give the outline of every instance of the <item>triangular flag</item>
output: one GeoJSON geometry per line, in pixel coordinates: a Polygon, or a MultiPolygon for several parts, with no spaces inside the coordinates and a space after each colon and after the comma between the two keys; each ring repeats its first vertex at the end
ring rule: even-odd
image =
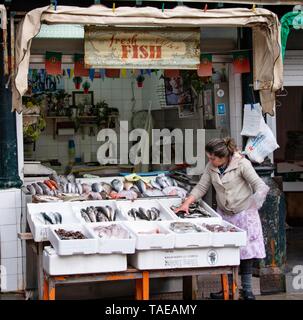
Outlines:
{"type": "Polygon", "coordinates": [[[105,72],[106,77],[109,78],[119,78],[120,76],[120,69],[106,69],[105,72]]]}
{"type": "Polygon", "coordinates": [[[74,77],[74,69],[72,67],[71,72],[71,77],[74,77]]]}
{"type": "Polygon", "coordinates": [[[202,54],[200,59],[201,61],[199,65],[198,64],[198,68],[197,72],[199,77],[205,77],[212,76],[212,55],[210,54],[202,54]]]}
{"type": "Polygon", "coordinates": [[[95,69],[91,68],[90,70],[89,68],[89,77],[92,82],[94,79],[95,73],[95,69]]]}
{"type": "Polygon", "coordinates": [[[249,73],[250,71],[250,66],[249,55],[248,51],[241,51],[243,52],[239,52],[233,53],[233,59],[234,73],[249,73]]]}
{"type": "Polygon", "coordinates": [[[180,76],[180,71],[177,69],[166,69],[168,70],[164,70],[164,76],[168,78],[176,78],[180,76]]]}
{"type": "Polygon", "coordinates": [[[86,69],[84,63],[84,54],[75,54],[74,57],[74,75],[77,76],[84,76],[88,77],[89,75],[89,69],[86,69]]]}
{"type": "Polygon", "coordinates": [[[105,69],[100,69],[100,75],[103,80],[105,79],[105,69]]]}
{"type": "Polygon", "coordinates": [[[127,76],[127,70],[125,69],[121,69],[121,77],[126,78],[127,76]]]}
{"type": "Polygon", "coordinates": [[[61,75],[62,73],[61,67],[62,65],[62,53],[60,52],[46,52],[45,68],[48,75],[61,75]]]}
{"type": "Polygon", "coordinates": [[[67,70],[68,77],[70,78],[71,76],[71,69],[69,67],[67,70]]]}
{"type": "Polygon", "coordinates": [[[147,69],[147,73],[150,77],[151,75],[151,69],[147,69]]]}

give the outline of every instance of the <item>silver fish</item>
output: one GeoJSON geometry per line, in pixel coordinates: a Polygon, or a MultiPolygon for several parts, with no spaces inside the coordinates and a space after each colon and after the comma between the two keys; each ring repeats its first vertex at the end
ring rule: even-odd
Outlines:
{"type": "Polygon", "coordinates": [[[123,184],[120,180],[116,179],[114,179],[111,183],[112,186],[115,191],[119,193],[120,192],[123,190],[123,184]]]}
{"type": "Polygon", "coordinates": [[[124,190],[128,191],[129,190],[133,187],[133,183],[128,181],[125,181],[124,184],[124,190]]]}
{"type": "Polygon", "coordinates": [[[59,179],[60,183],[64,184],[68,184],[69,182],[66,178],[65,176],[61,175],[60,174],[59,179]]]}
{"type": "Polygon", "coordinates": [[[137,210],[137,215],[140,219],[144,220],[148,220],[149,221],[150,219],[147,212],[144,208],[140,207],[138,211],[137,210]]]}
{"type": "Polygon", "coordinates": [[[75,184],[76,180],[74,175],[72,174],[70,174],[66,176],[66,180],[67,178],[68,182],[72,182],[70,183],[75,184]]]}
{"type": "Polygon", "coordinates": [[[163,189],[167,186],[165,182],[161,176],[157,176],[155,180],[158,184],[163,189]]]}
{"type": "Polygon", "coordinates": [[[82,186],[82,193],[88,193],[92,191],[91,188],[91,186],[85,183],[83,183],[82,186]]]}
{"type": "Polygon", "coordinates": [[[108,194],[110,194],[110,193],[112,190],[113,189],[111,185],[107,183],[103,182],[102,181],[101,185],[104,191],[108,194]]]}
{"type": "Polygon", "coordinates": [[[97,222],[96,217],[94,211],[94,209],[90,207],[89,206],[86,210],[86,212],[92,223],[93,222],[97,222]]]}
{"type": "Polygon", "coordinates": [[[34,183],[32,184],[36,191],[36,194],[39,195],[43,195],[43,189],[36,183],[34,183]]]}
{"type": "Polygon", "coordinates": [[[76,183],[76,186],[79,194],[81,195],[83,193],[83,189],[81,183],[76,183]]]}
{"type": "Polygon", "coordinates": [[[158,184],[156,180],[152,180],[151,183],[152,187],[155,189],[162,190],[161,186],[158,184]]]}
{"type": "Polygon", "coordinates": [[[109,220],[112,221],[113,221],[114,215],[114,211],[111,207],[107,205],[106,207],[109,213],[108,214],[109,220]]]}
{"type": "Polygon", "coordinates": [[[36,193],[36,191],[33,185],[29,185],[28,184],[27,189],[30,193],[31,195],[35,195],[36,193]]]}
{"type": "Polygon", "coordinates": [[[103,192],[103,189],[100,183],[93,183],[91,186],[93,192],[98,192],[99,194],[102,190],[103,192]]]}
{"type": "Polygon", "coordinates": [[[55,217],[57,225],[58,224],[62,224],[62,215],[60,213],[56,212],[53,213],[53,214],[55,217]]]}
{"type": "Polygon", "coordinates": [[[44,218],[45,224],[53,224],[53,219],[52,221],[51,217],[48,217],[50,216],[45,213],[46,212],[41,212],[42,217],[44,218]]]}
{"type": "Polygon", "coordinates": [[[145,183],[141,180],[139,180],[135,182],[135,184],[138,188],[141,193],[144,194],[146,191],[146,187],[145,183]]]}
{"type": "Polygon", "coordinates": [[[194,224],[189,222],[174,222],[170,224],[169,228],[173,231],[177,233],[188,233],[199,232],[203,232],[203,230],[201,228],[194,224]]]}
{"type": "Polygon", "coordinates": [[[58,175],[56,174],[50,174],[49,177],[49,179],[55,181],[57,184],[58,186],[60,183],[60,179],[58,175]]]}
{"type": "Polygon", "coordinates": [[[128,215],[134,219],[135,221],[136,219],[136,215],[137,217],[136,210],[134,208],[130,210],[129,209],[128,215]]]}
{"type": "Polygon", "coordinates": [[[86,212],[84,209],[81,209],[81,214],[82,218],[86,221],[84,222],[90,223],[91,221],[86,212]]]}

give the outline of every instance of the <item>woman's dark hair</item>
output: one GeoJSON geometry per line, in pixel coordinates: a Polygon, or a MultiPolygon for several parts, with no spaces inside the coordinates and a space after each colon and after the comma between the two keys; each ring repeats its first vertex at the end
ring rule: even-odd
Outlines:
{"type": "Polygon", "coordinates": [[[207,153],[212,154],[215,156],[220,158],[232,156],[237,149],[234,139],[230,138],[231,137],[227,137],[223,139],[217,138],[213,139],[208,142],[205,149],[207,153]]]}

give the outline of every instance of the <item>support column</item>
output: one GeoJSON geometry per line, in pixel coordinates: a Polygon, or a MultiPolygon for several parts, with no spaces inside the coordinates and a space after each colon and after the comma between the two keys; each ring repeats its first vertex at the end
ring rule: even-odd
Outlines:
{"type": "Polygon", "coordinates": [[[17,188],[21,188],[22,182],[18,173],[18,165],[17,142],[16,119],[15,112],[11,112],[12,106],[12,95],[11,86],[8,76],[4,74],[4,56],[3,33],[1,29],[0,64],[0,189],[17,188]]]}

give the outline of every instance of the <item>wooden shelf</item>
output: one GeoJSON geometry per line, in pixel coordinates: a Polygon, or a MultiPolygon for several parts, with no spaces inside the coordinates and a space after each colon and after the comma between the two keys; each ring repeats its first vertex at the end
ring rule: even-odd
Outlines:
{"type": "MultiPolygon", "coordinates": [[[[70,119],[70,120],[73,118],[66,116],[47,116],[46,119],[70,119]]],[[[77,118],[81,119],[95,119],[98,117],[94,116],[81,116],[77,118]]]]}

